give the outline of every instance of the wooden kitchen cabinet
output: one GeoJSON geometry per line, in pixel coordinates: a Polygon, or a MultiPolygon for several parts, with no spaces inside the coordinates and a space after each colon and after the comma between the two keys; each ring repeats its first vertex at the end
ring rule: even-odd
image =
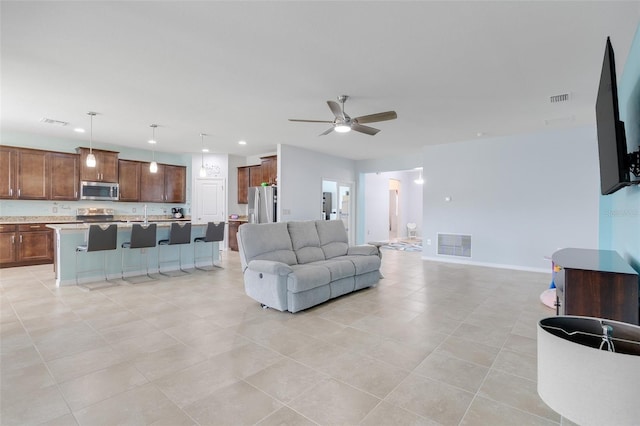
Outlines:
{"type": "Polygon", "coordinates": [[[228,232],[229,240],[228,242],[230,250],[235,251],[239,251],[237,239],[237,234],[239,226],[245,222],[230,220],[229,223],[229,230],[228,232]]]}
{"type": "Polygon", "coordinates": [[[267,183],[270,185],[277,185],[277,155],[272,155],[274,156],[261,157],[262,164],[261,162],[262,181],[267,183]]]}
{"type": "Polygon", "coordinates": [[[260,165],[255,165],[253,166],[249,166],[249,187],[261,186],[263,179],[262,166],[260,165]]]}
{"type": "Polygon", "coordinates": [[[46,224],[19,224],[17,225],[0,225],[0,248],[2,251],[0,257],[0,267],[22,266],[53,263],[53,230],[46,227],[46,224]]]}
{"type": "Polygon", "coordinates": [[[241,166],[237,168],[237,204],[248,204],[248,187],[261,186],[263,182],[273,185],[277,184],[277,155],[261,157],[261,165],[241,166]]]}
{"type": "Polygon", "coordinates": [[[48,152],[46,151],[17,148],[7,147],[0,147],[0,198],[11,199],[22,199],[45,200],[49,198],[49,188],[47,184],[48,172],[48,152]]]}
{"type": "Polygon", "coordinates": [[[14,198],[14,194],[16,186],[17,150],[13,148],[2,146],[0,146],[0,198],[7,199],[14,198]]]}
{"type": "Polygon", "coordinates": [[[128,202],[136,202],[140,200],[141,165],[142,163],[138,161],[123,160],[119,160],[119,201],[128,202]]]}
{"type": "Polygon", "coordinates": [[[165,202],[164,181],[164,165],[158,163],[158,169],[156,173],[151,173],[149,168],[150,163],[141,163],[140,172],[140,201],[147,202],[165,202]]]}
{"type": "Polygon", "coordinates": [[[182,166],[168,165],[164,165],[164,180],[165,202],[172,203],[186,203],[186,167],[182,166]]]}
{"type": "Polygon", "coordinates": [[[49,158],[50,170],[48,178],[50,198],[52,200],[78,200],[79,172],[79,165],[80,159],[79,154],[53,152],[49,152],[49,158]]]}
{"type": "Polygon", "coordinates": [[[248,202],[249,173],[249,167],[247,166],[237,167],[237,204],[247,204],[248,202]]]}
{"type": "Polygon", "coordinates": [[[140,168],[140,201],[153,202],[178,203],[186,203],[186,167],[173,165],[162,164],[158,164],[158,171],[154,173],[149,172],[149,163],[141,163],[140,168]]]}
{"type": "Polygon", "coordinates": [[[11,264],[15,262],[16,256],[15,244],[16,232],[16,225],[0,225],[0,266],[7,264],[11,264]]]}
{"type": "Polygon", "coordinates": [[[85,181],[111,182],[116,183],[118,182],[118,152],[93,149],[92,151],[96,159],[96,167],[91,168],[86,166],[86,159],[90,152],[89,148],[80,147],[76,149],[80,155],[81,166],[80,171],[80,180],[85,181]]]}

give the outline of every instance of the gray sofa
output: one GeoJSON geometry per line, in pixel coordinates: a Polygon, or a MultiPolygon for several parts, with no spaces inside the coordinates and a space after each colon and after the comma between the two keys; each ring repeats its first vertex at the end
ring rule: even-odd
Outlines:
{"type": "Polygon", "coordinates": [[[237,238],[244,278],[245,290],[248,295],[262,304],[281,311],[297,312],[350,292],[375,285],[381,277],[379,269],[381,264],[378,248],[371,245],[349,246],[346,231],[341,220],[320,221],[301,221],[259,224],[244,224],[239,227],[237,238]]]}

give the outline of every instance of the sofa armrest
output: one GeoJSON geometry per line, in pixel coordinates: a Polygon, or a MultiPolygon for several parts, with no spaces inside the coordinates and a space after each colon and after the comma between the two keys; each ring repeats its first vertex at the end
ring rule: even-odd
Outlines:
{"type": "Polygon", "coordinates": [[[348,249],[347,255],[379,255],[379,251],[377,247],[373,245],[365,244],[366,245],[350,246],[348,249]]]}
{"type": "Polygon", "coordinates": [[[293,270],[290,266],[284,263],[275,261],[261,260],[251,260],[246,268],[253,271],[276,275],[286,276],[290,274],[293,270]]]}

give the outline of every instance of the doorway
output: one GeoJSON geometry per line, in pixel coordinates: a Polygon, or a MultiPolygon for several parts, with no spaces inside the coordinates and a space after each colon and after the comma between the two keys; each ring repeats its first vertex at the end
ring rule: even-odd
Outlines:
{"type": "Polygon", "coordinates": [[[389,241],[394,241],[398,239],[399,235],[398,231],[400,215],[400,190],[401,184],[400,180],[394,179],[389,179],[389,241]]]}
{"type": "Polygon", "coordinates": [[[322,218],[326,220],[342,220],[347,232],[349,243],[353,244],[355,240],[354,228],[353,205],[354,201],[353,192],[353,184],[323,179],[322,184],[322,192],[323,196],[322,203],[322,218]]]}

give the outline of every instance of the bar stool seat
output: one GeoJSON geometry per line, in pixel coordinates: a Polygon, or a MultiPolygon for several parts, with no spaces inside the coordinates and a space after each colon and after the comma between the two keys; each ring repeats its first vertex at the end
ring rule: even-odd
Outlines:
{"type": "MultiPolygon", "coordinates": [[[[113,224],[106,226],[94,224],[89,227],[86,245],[85,243],[76,247],[76,254],[75,258],[76,264],[75,272],[76,284],[79,285],[79,274],[98,271],[101,269],[93,269],[79,270],[78,265],[78,254],[83,252],[85,253],[101,251],[115,250],[117,245],[117,225],[113,224]]],[[[109,282],[109,286],[118,285],[109,281],[107,273],[107,258],[106,253],[103,253],[103,264],[102,271],[105,281],[109,282]]],[[[82,286],[89,289],[93,289],[98,287],[90,287],[82,286]]]]}
{"type": "Polygon", "coordinates": [[[173,222],[171,226],[168,239],[158,240],[158,272],[164,276],[172,276],[161,271],[161,267],[162,263],[176,262],[176,259],[161,262],[160,247],[174,245],[180,245],[179,250],[179,255],[177,260],[179,264],[179,270],[186,274],[190,273],[182,268],[182,245],[191,243],[191,223],[184,223],[184,224],[173,222]]]}
{"type": "MultiPolygon", "coordinates": [[[[196,257],[196,249],[198,245],[197,243],[207,243],[220,242],[224,240],[224,236],[225,222],[221,222],[217,223],[213,222],[208,222],[205,235],[204,237],[196,237],[194,240],[194,268],[202,270],[208,270],[197,266],[197,260],[208,258],[209,257],[196,257]]],[[[215,252],[213,244],[211,244],[211,262],[213,267],[218,268],[222,268],[222,266],[216,265],[214,256],[215,252]]],[[[220,256],[219,260],[221,260],[221,252],[218,250],[220,256]]]]}
{"type": "Polygon", "coordinates": [[[142,268],[142,257],[144,254],[146,271],[146,276],[150,279],[145,281],[153,280],[153,281],[158,279],[149,274],[148,251],[142,249],[147,248],[156,247],[157,225],[156,223],[143,225],[141,224],[133,224],[131,234],[130,241],[124,242],[121,245],[121,272],[122,280],[134,283],[129,279],[125,278],[125,274],[126,270],[124,262],[126,249],[140,249],[140,268],[142,268]]]}

